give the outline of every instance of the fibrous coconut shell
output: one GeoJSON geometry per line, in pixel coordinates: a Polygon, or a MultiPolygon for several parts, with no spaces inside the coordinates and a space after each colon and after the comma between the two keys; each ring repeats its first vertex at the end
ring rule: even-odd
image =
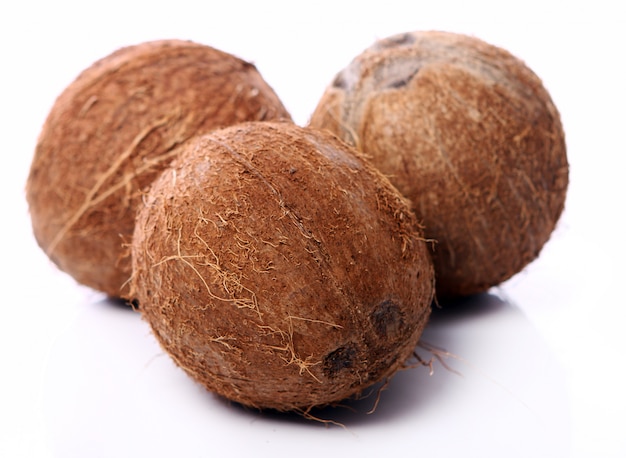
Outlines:
{"type": "Polygon", "coordinates": [[[55,102],[46,120],[37,143],[26,190],[34,234],[40,246],[60,269],[70,274],[79,282],[113,296],[124,296],[124,285],[130,277],[128,246],[133,229],[136,207],[144,191],[154,178],[178,153],[182,145],[195,135],[242,121],[290,119],[284,106],[253,65],[225,52],[193,42],[177,40],[160,40],[123,48],[93,64],[65,89],[55,102]]]}
{"type": "Polygon", "coordinates": [[[536,258],[553,231],[564,207],[568,182],[568,166],[564,133],[558,111],[542,82],[525,63],[505,50],[473,37],[453,33],[432,31],[400,34],[378,41],[355,58],[330,84],[311,117],[310,126],[330,130],[365,153],[373,162],[411,202],[414,210],[424,225],[426,236],[436,241],[434,255],[438,297],[446,297],[479,293],[511,277],[536,258]]]}
{"type": "Polygon", "coordinates": [[[261,408],[304,411],[360,394],[365,388],[392,375],[413,352],[430,313],[434,276],[429,250],[408,204],[389,181],[350,147],[329,134],[284,123],[265,122],[230,126],[198,138],[155,180],[139,212],[132,245],[133,272],[132,291],[143,317],[149,322],[158,341],[180,367],[208,389],[243,405],[261,408]]]}

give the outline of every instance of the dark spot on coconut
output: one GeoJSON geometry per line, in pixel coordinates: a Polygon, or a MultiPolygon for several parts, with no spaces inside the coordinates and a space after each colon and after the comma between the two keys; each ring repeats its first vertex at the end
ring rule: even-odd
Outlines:
{"type": "Polygon", "coordinates": [[[340,371],[354,367],[354,362],[357,352],[353,346],[349,345],[338,348],[325,356],[323,362],[323,370],[326,376],[330,378],[337,376],[340,371]]]}
{"type": "Polygon", "coordinates": [[[344,75],[344,72],[339,72],[341,73],[338,73],[333,81],[332,86],[339,89],[347,89],[348,85],[344,75]]]}
{"type": "Polygon", "coordinates": [[[402,314],[398,305],[391,300],[386,300],[379,304],[371,315],[371,321],[375,331],[380,337],[389,338],[395,337],[401,330],[403,323],[402,314]]]}
{"type": "Polygon", "coordinates": [[[295,167],[291,167],[289,170],[289,174],[293,175],[294,174],[297,172],[297,168],[295,167]]]}
{"type": "Polygon", "coordinates": [[[385,49],[403,46],[406,45],[412,45],[415,41],[415,36],[409,33],[404,33],[406,34],[401,34],[393,36],[383,40],[381,40],[377,47],[379,49],[385,49]]]}
{"type": "Polygon", "coordinates": [[[395,80],[388,84],[388,88],[397,89],[401,88],[407,85],[415,76],[418,72],[419,72],[420,68],[417,68],[407,76],[400,79],[395,80]]]}

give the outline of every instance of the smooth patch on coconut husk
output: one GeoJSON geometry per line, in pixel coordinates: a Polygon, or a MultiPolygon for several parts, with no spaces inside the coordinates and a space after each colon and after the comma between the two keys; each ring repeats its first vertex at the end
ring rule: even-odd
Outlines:
{"type": "Polygon", "coordinates": [[[205,45],[179,40],[161,40],[123,48],[95,63],[66,88],[53,105],[38,140],[27,184],[26,193],[35,236],[40,246],[60,269],[70,274],[79,282],[113,296],[125,296],[123,286],[130,276],[130,262],[128,246],[132,234],[136,208],[142,193],[155,177],[178,153],[180,146],[195,135],[243,121],[291,119],[278,98],[253,65],[234,56],[205,45]]]}
{"type": "Polygon", "coordinates": [[[321,99],[310,120],[311,126],[330,130],[365,153],[373,162],[412,203],[414,210],[425,226],[426,237],[436,240],[434,257],[438,297],[479,293],[509,278],[535,259],[553,231],[563,209],[568,185],[568,167],[564,134],[558,111],[539,78],[520,60],[504,50],[469,36],[443,32],[416,32],[397,35],[379,41],[356,58],[338,74],[321,99]]]}
{"type": "Polygon", "coordinates": [[[289,124],[266,122],[232,126],[195,139],[153,184],[138,215],[132,246],[133,272],[131,292],[161,345],[188,374],[210,390],[249,407],[307,412],[310,407],[329,404],[360,393],[365,388],[392,375],[412,354],[429,316],[434,276],[430,254],[409,204],[379,171],[372,167],[353,149],[330,134],[289,124]]]}

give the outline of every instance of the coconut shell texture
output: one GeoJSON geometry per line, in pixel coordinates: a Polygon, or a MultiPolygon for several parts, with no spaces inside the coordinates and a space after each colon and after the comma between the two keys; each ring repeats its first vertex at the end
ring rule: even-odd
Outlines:
{"type": "Polygon", "coordinates": [[[35,237],[41,247],[60,269],[70,274],[79,282],[113,296],[124,296],[130,273],[129,245],[137,206],[145,189],[176,155],[183,144],[195,135],[238,122],[258,120],[291,119],[284,106],[253,65],[231,55],[205,45],[180,40],[161,40],[123,48],[93,64],[65,89],[54,104],[40,134],[27,183],[26,192],[35,237]]]}
{"type": "Polygon", "coordinates": [[[133,271],[132,290],[144,318],[148,321],[161,345],[186,372],[206,388],[240,404],[257,408],[301,411],[342,400],[391,375],[411,356],[429,316],[434,275],[430,254],[409,205],[388,180],[345,143],[326,133],[281,122],[235,125],[196,139],[153,184],[137,219],[132,246],[133,271]]]}
{"type": "Polygon", "coordinates": [[[415,211],[425,226],[426,237],[436,240],[434,258],[438,297],[466,295],[482,292],[514,275],[535,259],[553,231],[564,207],[568,182],[568,167],[564,134],[558,111],[539,78],[520,60],[504,50],[472,37],[452,33],[431,31],[401,34],[378,41],[358,56],[338,74],[321,99],[310,120],[310,126],[328,129],[366,154],[373,162],[411,202],[415,211]]]}

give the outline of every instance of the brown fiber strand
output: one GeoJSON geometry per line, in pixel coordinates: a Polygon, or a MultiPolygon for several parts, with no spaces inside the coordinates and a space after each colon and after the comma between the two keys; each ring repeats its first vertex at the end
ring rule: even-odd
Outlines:
{"type": "Polygon", "coordinates": [[[82,216],[92,207],[108,197],[130,181],[133,177],[129,177],[125,176],[126,179],[109,188],[96,199],[94,198],[102,186],[108,179],[116,176],[121,166],[124,164],[147,135],[155,129],[167,123],[168,119],[161,119],[156,121],[153,125],[146,127],[143,131],[138,134],[130,145],[110,166],[98,179],[94,185],[87,193],[84,202],[70,218],[52,240],[46,249],[46,253],[50,256],[54,251],[57,245],[73,225],[77,223],[82,216]]]}
{"type": "MultiPolygon", "coordinates": [[[[258,312],[258,306],[254,292],[246,288],[239,283],[239,286],[251,294],[251,299],[232,299],[215,295],[212,291],[206,279],[202,276],[198,270],[187,258],[194,258],[201,257],[198,255],[186,256],[181,253],[180,245],[182,234],[182,228],[179,228],[178,232],[177,247],[177,254],[164,257],[152,267],[156,267],[163,263],[171,261],[179,261],[188,266],[201,281],[207,292],[210,298],[222,302],[229,302],[233,303],[238,307],[250,308],[258,312]]],[[[221,270],[217,264],[205,262],[203,265],[212,267],[218,274],[220,276],[221,270]]],[[[222,285],[226,291],[230,293],[229,289],[223,280],[222,285]]],[[[211,249],[207,244],[207,249],[215,256],[211,249]]]]}

